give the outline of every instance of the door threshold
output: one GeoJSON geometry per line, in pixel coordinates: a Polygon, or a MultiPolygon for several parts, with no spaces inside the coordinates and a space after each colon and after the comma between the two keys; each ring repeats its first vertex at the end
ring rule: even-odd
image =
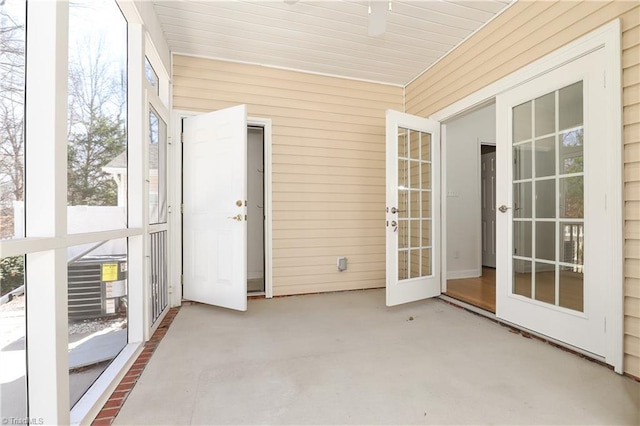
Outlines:
{"type": "Polygon", "coordinates": [[[445,294],[442,294],[438,297],[449,304],[455,305],[469,311],[486,317],[499,322],[499,321],[495,314],[489,311],[463,301],[459,299],[454,298],[445,294]]]}
{"type": "Polygon", "coordinates": [[[534,338],[550,345],[606,367],[613,370],[613,366],[606,363],[604,357],[595,354],[554,339],[531,330],[498,318],[495,314],[444,294],[440,294],[439,298],[446,303],[463,309],[478,315],[483,316],[493,321],[502,326],[512,329],[514,333],[518,333],[527,338],[534,338]]]}
{"type": "Polygon", "coordinates": [[[248,292],[247,294],[247,298],[250,299],[261,299],[266,298],[266,294],[263,290],[262,292],[248,292]]]}

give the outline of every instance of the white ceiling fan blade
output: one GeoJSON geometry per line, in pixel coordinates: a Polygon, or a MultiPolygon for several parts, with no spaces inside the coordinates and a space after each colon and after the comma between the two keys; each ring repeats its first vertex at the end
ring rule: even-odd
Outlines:
{"type": "Polygon", "coordinates": [[[368,35],[372,37],[376,37],[381,35],[385,33],[386,29],[386,18],[388,5],[388,1],[370,1],[370,11],[369,18],[368,35]]]}

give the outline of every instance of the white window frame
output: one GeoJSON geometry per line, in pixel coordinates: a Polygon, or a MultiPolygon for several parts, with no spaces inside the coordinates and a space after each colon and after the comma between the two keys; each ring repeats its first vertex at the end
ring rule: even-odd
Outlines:
{"type": "Polygon", "coordinates": [[[144,316],[147,320],[149,329],[147,338],[151,336],[159,326],[162,320],[172,306],[171,296],[172,290],[179,281],[172,281],[172,246],[173,233],[171,224],[173,213],[171,200],[172,186],[170,182],[171,171],[175,164],[171,160],[171,116],[169,106],[170,81],[168,73],[164,67],[148,33],[145,38],[145,53],[143,61],[148,60],[158,77],[158,94],[148,81],[145,74],[142,83],[145,94],[145,110],[144,119],[145,127],[144,150],[144,172],[145,176],[144,205],[144,252],[149,255],[145,257],[145,287],[150,290],[151,283],[150,278],[150,255],[149,236],[152,232],[167,231],[167,248],[168,262],[167,266],[168,292],[168,304],[153,324],[150,299],[146,303],[144,316]],[[167,183],[166,187],[167,219],[166,223],[149,224],[149,199],[148,187],[150,179],[148,166],[149,150],[148,142],[150,137],[149,132],[149,115],[152,106],[159,118],[164,121],[167,131],[165,143],[167,147],[166,154],[166,175],[167,183]]]}
{"type": "MultiPolygon", "coordinates": [[[[144,174],[145,142],[148,135],[148,124],[144,114],[148,111],[148,101],[143,87],[146,32],[136,7],[132,1],[119,0],[118,4],[127,22],[128,48],[128,121],[128,228],[109,231],[67,234],[67,113],[69,0],[27,2],[27,36],[26,103],[25,186],[26,238],[0,241],[0,257],[27,254],[26,268],[27,290],[27,320],[28,416],[48,424],[74,424],[87,423],[95,417],[137,356],[151,333],[147,312],[149,308],[148,290],[146,286],[145,240],[148,236],[144,174]],[[67,248],[72,246],[128,237],[128,343],[81,399],[69,410],[67,278],[67,248]]],[[[166,71],[156,64],[156,72],[162,69],[166,83],[160,94],[168,101],[170,94],[170,84],[166,71]]],[[[156,109],[163,112],[165,121],[169,127],[169,110],[165,103],[159,103],[156,109]]]]}
{"type": "MultiPolygon", "coordinates": [[[[607,90],[605,103],[608,114],[605,119],[606,133],[611,138],[609,142],[610,153],[605,166],[610,170],[606,187],[610,189],[607,204],[613,208],[612,221],[608,225],[612,240],[610,250],[614,259],[611,273],[611,281],[613,285],[606,301],[607,331],[607,349],[605,357],[606,363],[612,365],[617,373],[623,374],[624,345],[623,340],[623,318],[624,282],[623,269],[624,250],[623,207],[622,143],[621,54],[621,28],[619,18],[605,25],[524,67],[431,115],[430,118],[442,122],[448,121],[494,101],[496,96],[589,53],[600,48],[604,49],[606,58],[604,79],[607,90]]],[[[442,135],[443,157],[443,176],[446,176],[446,125],[443,125],[442,135]]],[[[442,226],[443,244],[442,251],[446,254],[446,227],[442,226]]],[[[446,197],[442,196],[443,217],[446,217],[446,197]]],[[[444,293],[446,290],[446,274],[443,274],[441,285],[444,293]]],[[[443,178],[442,194],[447,194],[446,179],[443,178]]],[[[442,256],[442,270],[446,272],[446,256],[442,256]]]]}

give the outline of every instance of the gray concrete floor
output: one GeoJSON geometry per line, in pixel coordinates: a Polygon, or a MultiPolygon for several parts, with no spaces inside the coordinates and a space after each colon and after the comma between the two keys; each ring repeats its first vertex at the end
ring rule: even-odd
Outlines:
{"type": "Polygon", "coordinates": [[[186,305],[181,310],[116,419],[115,424],[541,424],[640,424],[640,383],[619,375],[604,367],[534,339],[528,339],[486,319],[451,306],[439,300],[428,300],[393,308],[385,308],[383,289],[249,301],[248,312],[240,313],[202,305],[186,305]]]}

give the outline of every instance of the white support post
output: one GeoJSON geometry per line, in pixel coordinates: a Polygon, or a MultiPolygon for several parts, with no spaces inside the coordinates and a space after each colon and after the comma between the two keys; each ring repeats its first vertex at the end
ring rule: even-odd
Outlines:
{"type": "MultiPolygon", "coordinates": [[[[67,151],[68,1],[33,0],[28,2],[26,97],[26,183],[26,237],[60,238],[66,234],[67,151]]],[[[45,424],[69,424],[69,408],[67,286],[66,249],[50,249],[28,255],[26,268],[27,340],[29,417],[45,424]]]]}
{"type": "Polygon", "coordinates": [[[148,262],[145,255],[147,242],[147,185],[145,177],[145,144],[147,135],[146,126],[147,121],[145,117],[146,105],[143,86],[145,53],[144,52],[145,39],[143,26],[139,23],[129,22],[128,27],[128,115],[129,119],[128,134],[128,224],[129,228],[140,228],[144,230],[143,234],[129,238],[128,250],[129,262],[128,278],[129,292],[129,343],[145,342],[148,338],[149,322],[148,284],[147,279],[148,262]]]}

